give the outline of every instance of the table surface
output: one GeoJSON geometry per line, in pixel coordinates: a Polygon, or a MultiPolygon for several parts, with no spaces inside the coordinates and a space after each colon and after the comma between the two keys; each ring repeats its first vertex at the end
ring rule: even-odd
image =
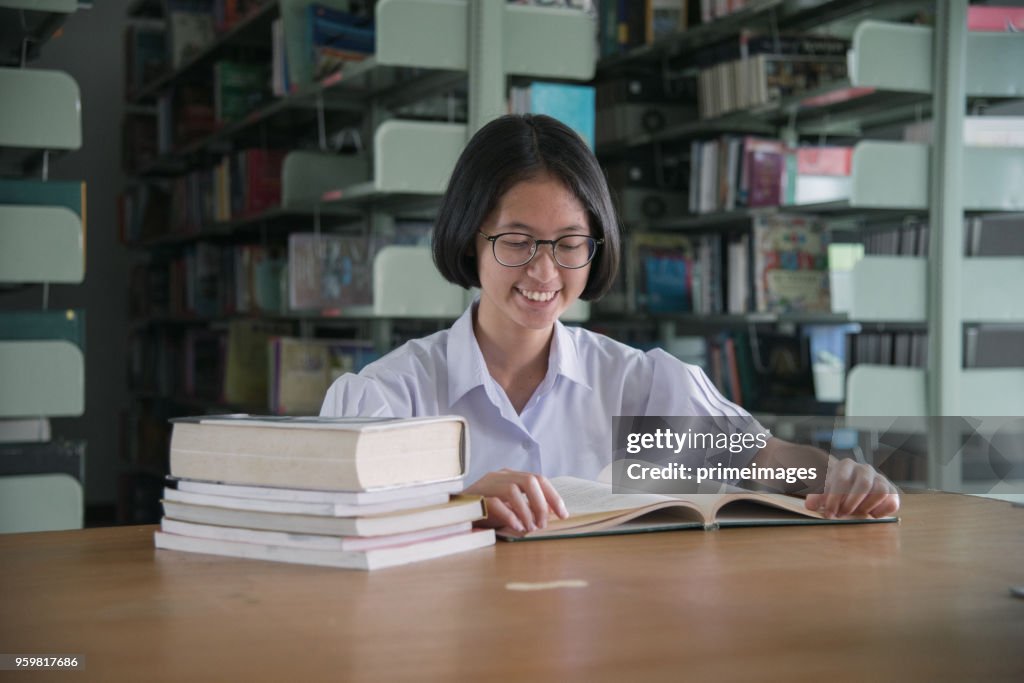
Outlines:
{"type": "MultiPolygon", "coordinates": [[[[899,524],[682,531],[508,544],[419,564],[367,573],[154,550],[150,526],[0,536],[0,654],[85,654],[85,669],[77,680],[402,680],[406,679],[543,680],[1024,680],[1024,601],[1010,596],[1009,585],[1024,584],[1024,511],[1001,502],[948,494],[905,494],[899,524]],[[571,586],[529,591],[511,590],[509,583],[573,582],[571,586]]],[[[68,672],[22,673],[17,678],[67,680],[68,672]]]]}

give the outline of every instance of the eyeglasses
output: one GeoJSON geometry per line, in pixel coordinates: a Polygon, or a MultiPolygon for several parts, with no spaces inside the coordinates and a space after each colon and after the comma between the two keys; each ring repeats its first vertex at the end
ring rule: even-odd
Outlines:
{"type": "Polygon", "coordinates": [[[491,243],[495,259],[502,265],[508,267],[520,267],[529,263],[537,253],[539,245],[550,244],[555,262],[560,266],[567,269],[577,269],[586,266],[596,255],[597,248],[604,240],[585,235],[572,234],[563,236],[553,240],[539,240],[529,235],[520,233],[504,233],[492,236],[479,232],[491,243]]]}

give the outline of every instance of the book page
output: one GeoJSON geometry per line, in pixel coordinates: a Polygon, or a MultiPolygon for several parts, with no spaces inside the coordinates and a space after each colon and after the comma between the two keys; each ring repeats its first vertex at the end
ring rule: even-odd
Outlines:
{"type": "Polygon", "coordinates": [[[555,477],[550,480],[563,500],[571,516],[603,513],[636,509],[650,505],[664,503],[672,499],[656,494],[614,494],[610,485],[572,477],[555,477]]]}

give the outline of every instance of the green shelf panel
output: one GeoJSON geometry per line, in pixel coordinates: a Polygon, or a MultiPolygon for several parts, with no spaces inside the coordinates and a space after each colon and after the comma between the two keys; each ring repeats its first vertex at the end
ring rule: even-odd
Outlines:
{"type": "MultiPolygon", "coordinates": [[[[964,208],[968,210],[991,211],[1017,211],[1024,210],[1024,148],[965,147],[963,176],[964,186],[964,208]]],[[[1024,61],[1020,62],[1024,70],[1024,61]]]]}
{"type": "MultiPolygon", "coordinates": [[[[850,197],[848,203],[850,208],[880,209],[927,210],[929,205],[930,147],[925,144],[901,142],[863,141],[855,145],[850,197]]],[[[964,209],[972,211],[1024,211],[1024,149],[992,147],[965,147],[962,174],[964,190],[964,209]]]]}
{"type": "Polygon", "coordinates": [[[49,12],[67,14],[73,13],[77,10],[78,4],[78,0],[0,0],[0,7],[5,8],[17,9],[40,12],[49,12]]]}
{"type": "Polygon", "coordinates": [[[859,24],[853,34],[852,50],[849,54],[849,74],[852,85],[906,92],[930,93],[933,78],[932,57],[932,32],[930,28],[906,24],[868,20],[859,24]]]}
{"type": "Polygon", "coordinates": [[[373,314],[380,317],[401,318],[458,318],[465,309],[465,290],[445,280],[437,270],[433,262],[431,249],[426,247],[398,245],[385,247],[375,256],[373,271],[373,314]]]}
{"type": "Polygon", "coordinates": [[[48,70],[30,69],[0,68],[0,93],[4,93],[3,104],[0,108],[0,147],[9,147],[43,149],[77,149],[81,147],[81,109],[79,88],[73,78],[64,72],[48,70]]]}
{"type": "MultiPolygon", "coordinates": [[[[505,72],[514,75],[585,80],[593,78],[597,57],[595,20],[582,11],[521,5],[506,5],[503,20],[503,55],[505,72]]],[[[384,67],[394,66],[466,71],[468,55],[468,0],[380,0],[375,10],[376,46],[371,65],[384,67]]],[[[310,82],[310,57],[302,48],[305,30],[305,9],[310,0],[280,0],[288,59],[289,76],[292,83],[300,87],[310,82]]],[[[342,0],[327,0],[323,3],[344,10],[348,3],[342,0]]]]}
{"type": "MultiPolygon", "coordinates": [[[[931,93],[934,81],[933,64],[933,31],[931,27],[870,20],[858,24],[853,36],[853,47],[849,55],[850,78],[853,85],[910,93],[931,93]]],[[[967,32],[965,79],[966,95],[976,97],[1018,97],[1024,94],[1024,69],[1006,67],[1013,64],[1024,64],[1024,37],[1017,33],[967,32]]]]}
{"type": "MultiPolygon", "coordinates": [[[[962,318],[967,322],[1008,322],[1019,323],[1024,322],[1024,297],[1019,296],[1024,290],[1024,257],[967,257],[963,263],[962,281],[964,285],[962,301],[962,318]]],[[[1018,388],[1018,392],[1024,397],[1024,382],[1018,388]]]]}
{"type": "Polygon", "coordinates": [[[846,399],[846,415],[853,418],[880,416],[918,417],[927,415],[926,398],[926,374],[925,369],[861,364],[856,366],[847,374],[846,399]]]}
{"type": "Polygon", "coordinates": [[[79,529],[83,527],[84,511],[83,485],[68,474],[53,473],[49,474],[6,476],[0,477],[0,533],[19,533],[79,529]]]}
{"type": "Polygon", "coordinates": [[[456,124],[392,120],[379,125],[374,136],[374,187],[379,192],[395,192],[429,194],[442,194],[447,185],[448,180],[467,139],[467,127],[463,124],[456,124]]]}
{"type": "Polygon", "coordinates": [[[27,282],[80,283],[84,280],[85,262],[85,239],[81,220],[72,210],[63,207],[0,205],[0,282],[12,283],[27,282]]]}
{"type": "Polygon", "coordinates": [[[865,208],[926,209],[928,200],[929,158],[929,147],[921,144],[867,141],[856,144],[853,156],[853,175],[849,202],[852,206],[865,208]]]}
{"type": "MultiPolygon", "coordinates": [[[[850,314],[851,321],[872,322],[922,323],[926,321],[927,301],[926,289],[927,265],[925,258],[901,256],[870,256],[859,260],[853,268],[852,281],[853,294],[850,314]]],[[[1018,293],[1024,290],[1024,257],[970,257],[964,259],[963,288],[960,299],[961,319],[971,323],[1024,323],[1024,300],[1018,293]]]]}
{"type": "Polygon", "coordinates": [[[345,187],[365,182],[370,179],[370,162],[366,157],[357,155],[341,155],[322,152],[297,150],[289,152],[286,156],[282,168],[282,207],[287,208],[308,206],[312,202],[318,201],[324,193],[340,186],[345,187]]]}
{"type": "Polygon", "coordinates": [[[591,80],[594,76],[597,60],[596,23],[594,19],[582,11],[522,5],[505,4],[504,31],[504,62],[506,72],[514,75],[544,78],[558,78],[578,80],[591,80]]]}
{"type": "Polygon", "coordinates": [[[1024,368],[985,369],[964,369],[961,375],[961,403],[963,414],[971,416],[1024,416],[1024,368]]]}
{"type": "Polygon", "coordinates": [[[78,347],[68,341],[35,340],[31,341],[0,341],[0,377],[5,378],[0,385],[0,417],[69,416],[80,416],[84,413],[85,391],[85,378],[84,355],[78,347]]]}
{"type": "MultiPolygon", "coordinates": [[[[505,72],[512,75],[587,80],[593,78],[597,58],[594,19],[581,11],[556,8],[506,4],[503,19],[503,56],[505,72]]],[[[468,0],[381,0],[377,7],[377,38],[376,59],[379,64],[455,70],[466,70],[468,54],[468,0]]]]}
{"type": "Polygon", "coordinates": [[[868,256],[857,262],[852,271],[852,296],[849,316],[851,320],[870,322],[904,322],[919,323],[925,321],[926,301],[925,287],[927,266],[925,259],[905,256],[868,256]]]}

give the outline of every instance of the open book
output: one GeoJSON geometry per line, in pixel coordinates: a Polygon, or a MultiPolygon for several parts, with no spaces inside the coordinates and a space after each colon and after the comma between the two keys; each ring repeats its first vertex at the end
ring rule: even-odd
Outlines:
{"type": "Polygon", "coordinates": [[[649,493],[613,493],[610,484],[569,477],[555,477],[550,480],[561,496],[570,514],[565,521],[551,515],[545,529],[527,533],[500,533],[507,540],[521,540],[607,534],[630,533],[689,528],[711,529],[732,526],[869,523],[899,521],[896,517],[879,518],[857,517],[830,519],[805,508],[803,499],[782,494],[757,492],[731,487],[720,493],[699,493],[666,495],[649,493]]]}

